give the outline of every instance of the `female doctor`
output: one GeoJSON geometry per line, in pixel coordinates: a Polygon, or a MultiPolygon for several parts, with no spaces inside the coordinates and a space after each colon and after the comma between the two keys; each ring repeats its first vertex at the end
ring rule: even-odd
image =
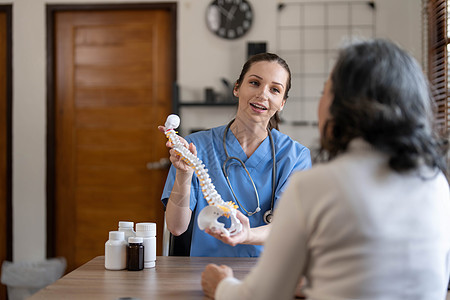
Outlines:
{"type": "MultiPolygon", "coordinates": [[[[245,63],[233,90],[234,95],[240,99],[235,119],[228,124],[205,131],[197,132],[187,136],[185,142],[186,147],[203,161],[218,192],[225,201],[232,201],[239,206],[238,217],[243,225],[243,230],[230,238],[221,237],[216,233],[207,230],[210,234],[201,230],[194,223],[191,244],[190,256],[241,257],[245,256],[256,257],[260,255],[263,243],[268,235],[274,205],[285,188],[290,176],[294,171],[311,168],[310,150],[278,131],[278,112],[284,108],[291,84],[291,74],[287,63],[275,54],[264,53],[253,56],[245,63]],[[213,236],[219,237],[223,242],[213,236]]],[[[186,232],[193,212],[195,223],[201,210],[208,204],[204,198],[197,177],[193,175],[193,171],[172,149],[168,152],[172,163],[161,198],[166,208],[166,220],[169,231],[176,236],[186,232]]],[[[165,128],[159,125],[160,130],[164,132],[165,128]]],[[[169,141],[167,147],[173,147],[169,141]]]]}

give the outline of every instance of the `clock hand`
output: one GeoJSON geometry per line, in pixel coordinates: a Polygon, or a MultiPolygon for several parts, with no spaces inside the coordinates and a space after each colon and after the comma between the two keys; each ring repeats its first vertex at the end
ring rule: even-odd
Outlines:
{"type": "Polygon", "coordinates": [[[229,14],[229,12],[222,7],[221,6],[217,6],[222,14],[228,19],[230,19],[229,14]]]}
{"type": "Polygon", "coordinates": [[[228,11],[222,7],[220,6],[218,6],[221,12],[227,19],[228,20],[232,20],[237,9],[237,6],[235,5],[234,4],[230,10],[231,11],[228,11]]]}
{"type": "Polygon", "coordinates": [[[228,18],[231,19],[235,18],[234,17],[234,15],[237,9],[237,7],[235,4],[231,9],[228,14],[228,18]],[[231,18],[230,16],[231,14],[231,18]]]}

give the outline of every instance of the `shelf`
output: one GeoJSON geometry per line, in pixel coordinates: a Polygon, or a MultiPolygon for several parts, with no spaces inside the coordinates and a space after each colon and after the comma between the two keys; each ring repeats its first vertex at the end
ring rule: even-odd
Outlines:
{"type": "Polygon", "coordinates": [[[201,107],[230,107],[235,106],[238,104],[234,102],[219,102],[215,103],[197,102],[180,102],[178,104],[181,108],[182,106],[201,107]]]}
{"type": "Polygon", "coordinates": [[[314,127],[318,127],[318,122],[316,121],[299,121],[301,120],[293,121],[287,121],[282,119],[279,124],[282,125],[287,125],[301,127],[310,127],[310,126],[314,127]]]}

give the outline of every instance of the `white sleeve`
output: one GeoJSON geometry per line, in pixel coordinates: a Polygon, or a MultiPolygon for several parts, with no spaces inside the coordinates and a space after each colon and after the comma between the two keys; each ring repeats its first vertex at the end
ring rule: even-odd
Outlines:
{"type": "Polygon", "coordinates": [[[246,299],[242,293],[240,293],[241,287],[242,282],[239,280],[233,277],[229,277],[227,278],[222,280],[216,288],[215,297],[216,300],[229,299],[246,299]]]}
{"type": "Polygon", "coordinates": [[[291,299],[294,295],[295,289],[302,275],[307,255],[307,235],[304,216],[299,199],[300,195],[305,196],[305,191],[299,192],[294,175],[290,184],[280,200],[274,215],[274,219],[271,231],[265,245],[264,251],[257,264],[242,282],[233,278],[226,279],[221,282],[216,290],[215,298],[219,300],[226,299],[240,300],[241,299],[291,299]]]}

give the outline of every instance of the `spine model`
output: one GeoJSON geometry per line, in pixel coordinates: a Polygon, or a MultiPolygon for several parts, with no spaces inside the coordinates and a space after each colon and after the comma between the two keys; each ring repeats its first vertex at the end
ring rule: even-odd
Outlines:
{"type": "Polygon", "coordinates": [[[173,147],[172,147],[181,158],[185,162],[193,169],[196,175],[199,180],[203,195],[209,205],[202,210],[199,214],[198,221],[198,225],[201,230],[208,228],[221,231],[226,235],[233,235],[239,233],[242,229],[242,225],[236,215],[236,210],[238,206],[232,201],[225,202],[215,188],[205,166],[201,160],[187,149],[180,140],[174,129],[178,128],[181,119],[176,115],[173,114],[168,116],[165,125],[166,129],[165,134],[168,140],[172,143],[173,147]],[[221,215],[231,219],[231,226],[227,229],[223,223],[216,221],[221,215]]]}

